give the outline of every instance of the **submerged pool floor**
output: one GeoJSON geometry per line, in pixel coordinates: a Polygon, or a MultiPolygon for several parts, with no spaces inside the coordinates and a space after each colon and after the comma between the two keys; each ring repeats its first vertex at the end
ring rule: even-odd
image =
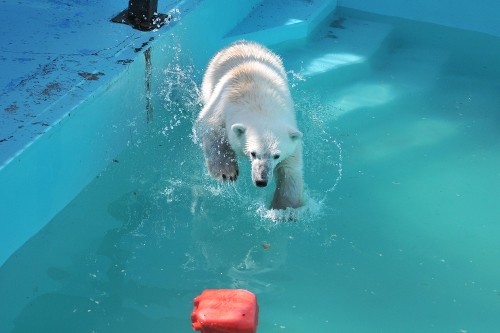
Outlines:
{"type": "Polygon", "coordinates": [[[500,327],[500,248],[497,241],[500,234],[500,101],[497,63],[481,50],[499,49],[500,41],[478,34],[417,23],[392,20],[342,11],[306,42],[275,48],[284,56],[299,114],[306,155],[306,180],[309,203],[295,223],[278,223],[265,208],[271,193],[251,187],[248,164],[244,163],[236,186],[219,185],[207,177],[198,145],[194,143],[191,128],[197,111],[195,82],[185,74],[175,87],[168,80],[164,84],[165,94],[161,104],[170,110],[156,118],[141,141],[133,144],[50,223],[0,268],[0,332],[192,332],[189,319],[193,298],[205,288],[245,288],[257,293],[260,309],[259,332],[307,333],[312,332],[493,332],[500,327]],[[368,26],[380,43],[369,50],[343,49],[341,58],[335,47],[352,32],[368,26]],[[171,91],[182,92],[172,97],[171,91]]]}

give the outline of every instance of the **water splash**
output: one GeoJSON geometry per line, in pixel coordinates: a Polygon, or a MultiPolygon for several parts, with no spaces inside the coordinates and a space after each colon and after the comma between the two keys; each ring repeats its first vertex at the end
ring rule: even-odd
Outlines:
{"type": "MultiPolygon", "coordinates": [[[[336,129],[332,121],[335,108],[328,104],[322,103],[321,98],[310,88],[305,88],[303,84],[299,84],[292,90],[296,103],[297,116],[300,128],[304,133],[304,169],[307,188],[309,192],[310,199],[316,202],[318,206],[324,206],[329,195],[336,190],[342,178],[343,170],[343,157],[342,142],[335,137],[335,133],[336,129]]],[[[301,83],[305,82],[305,80],[300,80],[301,83]]]]}
{"type": "Polygon", "coordinates": [[[300,73],[302,72],[298,72],[291,70],[289,71],[287,71],[288,79],[289,83],[291,88],[294,88],[300,85],[301,83],[306,81],[306,78],[300,73]]]}
{"type": "Polygon", "coordinates": [[[304,88],[305,78],[293,71],[289,72],[293,95],[295,95],[299,126],[304,133],[304,156],[307,198],[305,206],[298,209],[274,210],[268,208],[268,203],[273,190],[257,190],[249,180],[249,162],[240,159],[240,176],[237,183],[220,183],[210,178],[204,165],[200,141],[193,127],[197,114],[201,108],[200,91],[195,79],[199,72],[183,57],[180,44],[172,43],[167,51],[172,53],[172,59],[165,69],[161,92],[163,106],[166,111],[165,123],[162,127],[161,134],[168,142],[170,154],[169,165],[181,165],[184,176],[181,180],[174,170],[166,173],[161,182],[164,186],[157,191],[161,199],[168,204],[188,200],[191,215],[204,214],[208,216],[213,211],[217,211],[221,205],[231,208],[226,212],[241,216],[242,212],[256,227],[270,230],[276,227],[276,222],[291,221],[314,221],[320,216],[329,195],[335,191],[342,177],[342,144],[335,137],[330,123],[332,110],[331,106],[322,104],[319,98],[310,89],[304,88]],[[335,170],[334,178],[331,170],[335,170]]]}
{"type": "Polygon", "coordinates": [[[163,78],[160,94],[164,110],[166,110],[166,123],[162,130],[162,135],[167,136],[176,128],[184,123],[190,125],[201,107],[200,100],[200,91],[197,83],[195,79],[196,75],[196,70],[193,64],[182,53],[182,48],[180,43],[173,42],[165,52],[170,53],[171,59],[163,71],[163,78]]]}

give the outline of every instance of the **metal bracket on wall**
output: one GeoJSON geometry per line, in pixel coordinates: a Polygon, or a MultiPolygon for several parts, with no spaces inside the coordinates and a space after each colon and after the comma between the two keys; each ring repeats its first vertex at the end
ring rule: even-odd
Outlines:
{"type": "Polygon", "coordinates": [[[121,23],[130,25],[135,29],[143,31],[148,31],[160,28],[162,26],[170,21],[172,15],[158,13],[157,10],[158,0],[129,0],[127,8],[110,20],[115,23],[121,23]]]}

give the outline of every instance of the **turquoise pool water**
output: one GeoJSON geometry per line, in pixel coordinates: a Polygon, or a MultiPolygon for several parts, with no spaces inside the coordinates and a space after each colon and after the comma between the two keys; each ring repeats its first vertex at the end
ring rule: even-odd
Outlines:
{"type": "Polygon", "coordinates": [[[243,163],[240,178],[235,185],[219,185],[208,177],[191,127],[199,108],[197,96],[198,79],[204,70],[176,57],[166,69],[163,87],[153,120],[139,142],[134,142],[40,232],[11,257],[1,268],[0,332],[191,332],[189,317],[193,298],[206,288],[245,288],[257,293],[260,309],[259,332],[495,332],[500,326],[500,248],[497,243],[500,233],[500,119],[499,40],[476,33],[340,10],[306,41],[273,47],[285,59],[304,137],[308,202],[295,223],[278,222],[279,216],[265,208],[272,192],[252,187],[248,164],[243,163]],[[364,43],[343,43],[357,35],[364,43]]]}

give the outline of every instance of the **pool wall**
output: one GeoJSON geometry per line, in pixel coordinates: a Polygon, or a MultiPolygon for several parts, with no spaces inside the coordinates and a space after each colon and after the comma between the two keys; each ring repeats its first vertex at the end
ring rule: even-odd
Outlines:
{"type": "Polygon", "coordinates": [[[339,6],[380,14],[384,15],[404,18],[419,21],[438,24],[446,26],[490,34],[496,36],[500,36],[500,17],[498,14],[500,11],[500,2],[493,0],[467,1],[445,0],[440,1],[428,0],[414,1],[392,0],[377,1],[355,0],[339,0],[339,6]]]}
{"type": "Polygon", "coordinates": [[[139,58],[114,80],[89,97],[71,111],[48,131],[34,141],[0,171],[0,200],[2,204],[2,221],[0,225],[1,263],[28,239],[39,230],[87,184],[94,178],[99,171],[104,169],[128,142],[133,142],[145,124],[145,117],[138,116],[134,105],[144,105],[144,97],[135,91],[144,91],[143,82],[126,78],[143,77],[144,60],[139,58]]]}

